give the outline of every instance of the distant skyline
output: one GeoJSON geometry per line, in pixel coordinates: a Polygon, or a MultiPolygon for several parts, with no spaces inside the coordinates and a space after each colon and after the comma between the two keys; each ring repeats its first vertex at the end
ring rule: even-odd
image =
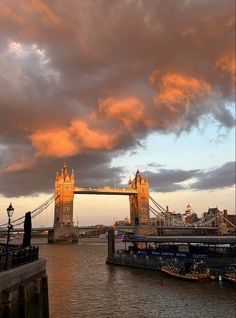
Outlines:
{"type": "MultiPolygon", "coordinates": [[[[15,209],[16,217],[36,207],[53,194],[56,173],[67,162],[69,170],[75,169],[76,185],[94,186],[99,185],[126,186],[129,178],[133,178],[138,168],[143,175],[148,177],[152,194],[160,204],[178,212],[183,212],[189,202],[199,216],[210,207],[218,206],[220,210],[227,209],[230,214],[235,212],[235,2],[231,0],[169,1],[153,0],[147,1],[143,0],[59,1],[12,1],[0,0],[0,85],[1,89],[0,100],[0,224],[6,221],[6,209],[11,201],[15,209]]],[[[75,196],[74,221],[82,225],[103,223],[108,224],[130,215],[128,198],[75,196]]],[[[47,213],[35,222],[47,225],[52,224],[54,210],[51,206],[47,213]]]]}

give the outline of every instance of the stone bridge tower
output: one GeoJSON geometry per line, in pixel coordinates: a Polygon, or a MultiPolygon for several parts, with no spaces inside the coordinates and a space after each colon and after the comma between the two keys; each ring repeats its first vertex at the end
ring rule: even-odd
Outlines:
{"type": "Polygon", "coordinates": [[[129,188],[131,189],[135,189],[137,190],[137,194],[133,194],[129,195],[130,207],[130,219],[132,225],[137,225],[146,224],[148,223],[150,218],[149,207],[149,187],[148,180],[147,178],[143,179],[138,169],[137,171],[134,180],[129,180],[129,188]]]}
{"type": "Polygon", "coordinates": [[[68,173],[66,162],[60,174],[57,173],[57,174],[55,182],[55,193],[59,195],[58,196],[55,201],[54,225],[54,228],[68,227],[72,227],[73,225],[73,210],[74,188],[75,182],[73,170],[70,176],[68,173]]]}

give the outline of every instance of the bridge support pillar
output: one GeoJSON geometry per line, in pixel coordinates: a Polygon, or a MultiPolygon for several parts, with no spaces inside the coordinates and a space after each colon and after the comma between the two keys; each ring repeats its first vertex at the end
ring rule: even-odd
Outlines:
{"type": "Polygon", "coordinates": [[[48,243],[78,243],[79,232],[78,228],[71,226],[67,226],[69,227],[63,227],[57,228],[53,230],[49,231],[48,236],[48,243]]]}

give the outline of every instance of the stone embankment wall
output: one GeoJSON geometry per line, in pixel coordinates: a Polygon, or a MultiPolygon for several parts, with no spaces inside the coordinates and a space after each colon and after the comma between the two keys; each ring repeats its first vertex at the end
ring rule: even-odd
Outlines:
{"type": "Polygon", "coordinates": [[[38,310],[42,313],[36,317],[42,317],[46,318],[49,317],[48,292],[48,288],[46,270],[46,260],[40,259],[9,270],[0,272],[0,318],[19,317],[21,318],[30,317],[29,313],[29,309],[31,306],[32,311],[38,310]],[[32,310],[33,303],[36,304],[32,310]]]}

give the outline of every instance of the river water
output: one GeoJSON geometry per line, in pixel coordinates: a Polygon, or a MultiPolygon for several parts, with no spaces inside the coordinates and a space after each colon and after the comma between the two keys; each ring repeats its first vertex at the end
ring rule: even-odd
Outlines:
{"type": "MultiPolygon", "coordinates": [[[[46,258],[49,288],[50,318],[70,318],[74,317],[89,318],[97,317],[108,318],[124,317],[135,318],[166,318],[171,317],[188,318],[234,318],[236,314],[236,290],[234,285],[226,282],[220,283],[216,281],[195,283],[177,280],[161,273],[136,269],[106,265],[107,245],[105,240],[94,240],[81,240],[78,245],[40,245],[40,256],[46,258]]],[[[115,246],[117,248],[125,246],[115,246]]]]}

